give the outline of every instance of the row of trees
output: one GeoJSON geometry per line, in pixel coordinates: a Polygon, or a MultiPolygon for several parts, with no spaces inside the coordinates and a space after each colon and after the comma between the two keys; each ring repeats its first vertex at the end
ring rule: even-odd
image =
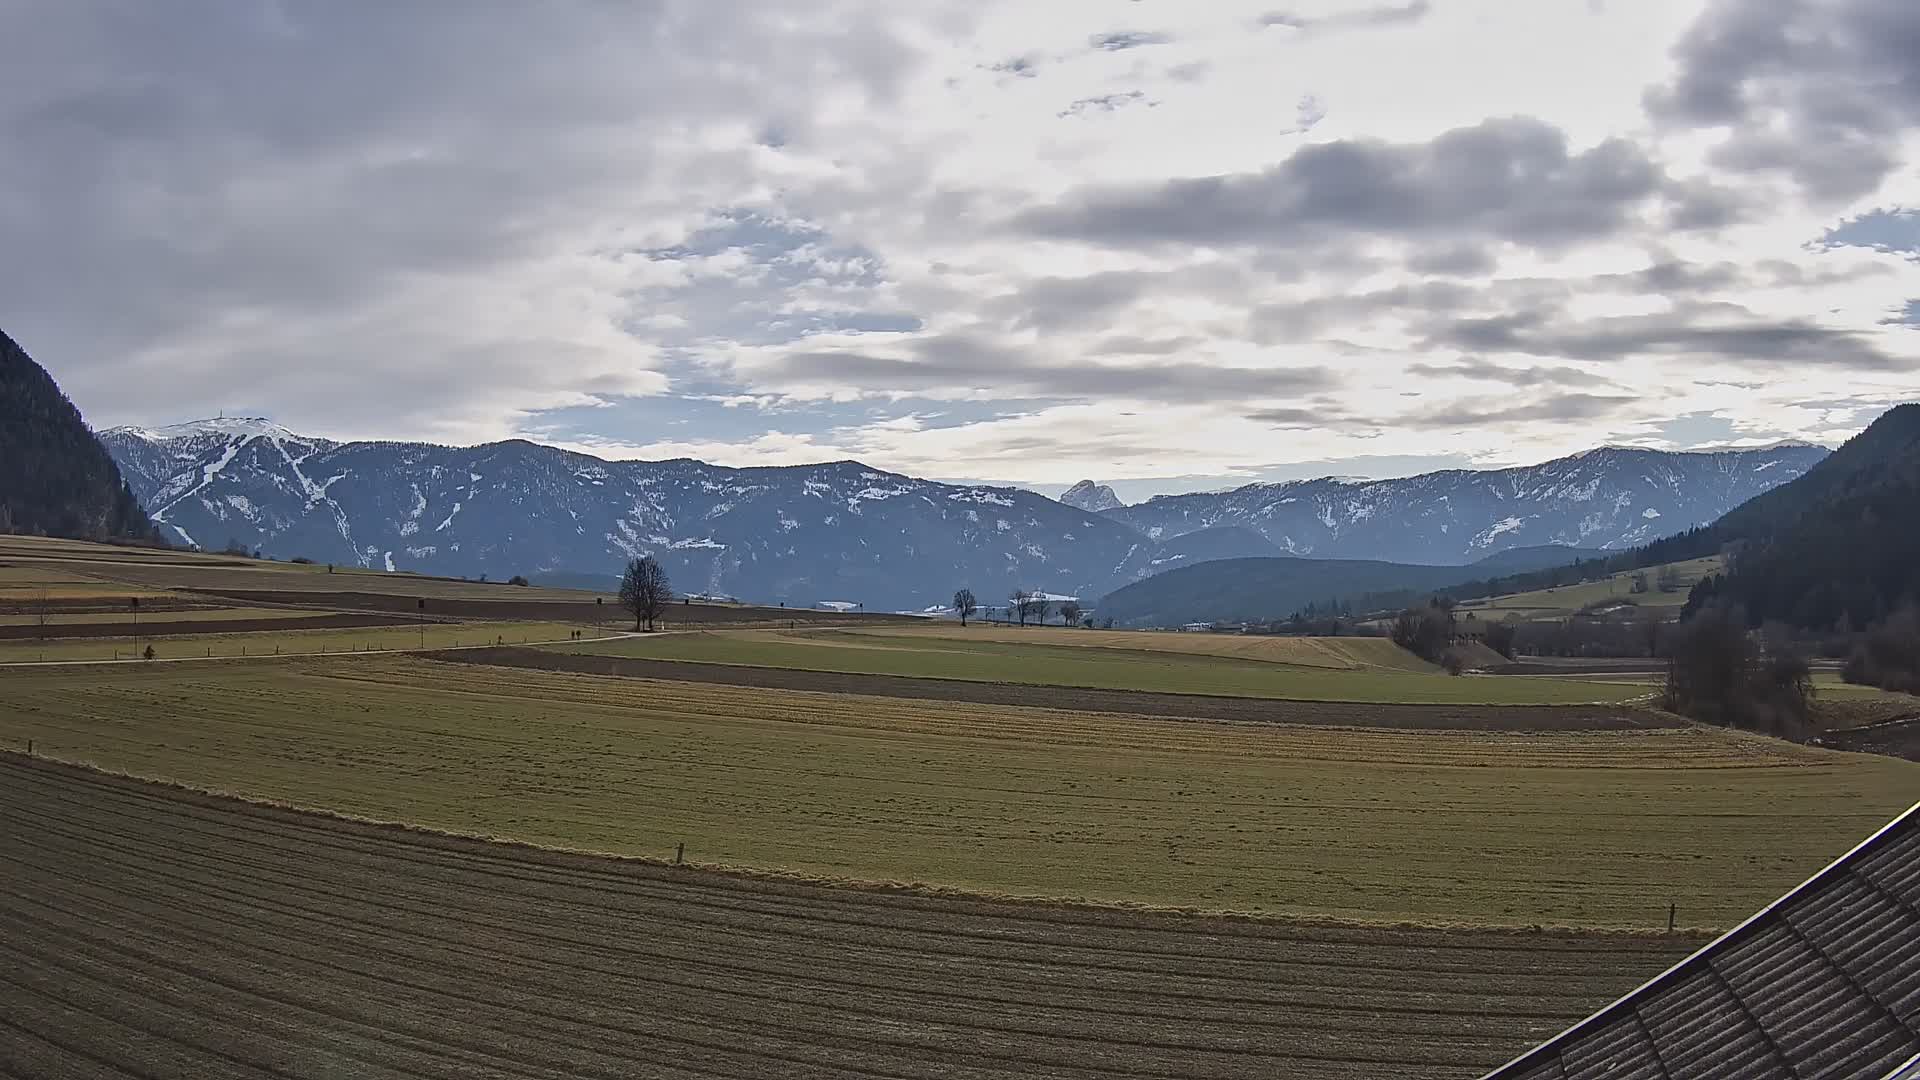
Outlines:
{"type": "MultiPolygon", "coordinates": [[[[1080,625],[1086,614],[1077,600],[1070,599],[1058,602],[1057,609],[1053,600],[1045,594],[1023,589],[1016,589],[1009,595],[1008,616],[1018,620],[1019,625],[1024,626],[1030,621],[1044,625],[1050,613],[1057,610],[1063,625],[1080,625]]],[[[962,587],[954,593],[952,606],[963,626],[979,612],[978,599],[970,588],[962,587]]]]}

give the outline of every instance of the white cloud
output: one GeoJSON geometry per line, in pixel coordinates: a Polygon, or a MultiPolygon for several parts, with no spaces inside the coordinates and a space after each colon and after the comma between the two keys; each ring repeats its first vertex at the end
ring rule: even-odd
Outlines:
{"type": "Polygon", "coordinates": [[[1789,23],[1828,34],[1771,34],[1764,3],[1392,2],[1385,0],[888,4],[854,0],[801,19],[773,6],[674,0],[654,8],[490,9],[443,20],[420,8],[289,1],[261,8],[185,0],[145,16],[87,1],[0,13],[0,38],[23,44],[0,115],[0,322],[51,368],[96,423],[156,422],[245,408],[318,433],[466,441],[533,433],[600,454],[775,464],[853,456],[902,472],[1028,481],[1258,475],[1285,463],[1459,455],[1493,465],[1576,450],[1607,439],[1669,439],[1675,417],[1718,414],[1749,438],[1841,436],[1876,405],[1912,395],[1920,332],[1894,321],[1920,293],[1920,265],[1904,250],[1816,243],[1867,211],[1916,206],[1914,112],[1899,100],[1855,101],[1910,20],[1899,0],[1792,0],[1789,23]],[[1870,129],[1876,152],[1813,169],[1774,154],[1782,130],[1850,154],[1870,129]],[[1819,91],[1833,72],[1851,72],[1836,99],[1819,91]],[[1729,85],[1758,105],[1725,108],[1729,85]]]}

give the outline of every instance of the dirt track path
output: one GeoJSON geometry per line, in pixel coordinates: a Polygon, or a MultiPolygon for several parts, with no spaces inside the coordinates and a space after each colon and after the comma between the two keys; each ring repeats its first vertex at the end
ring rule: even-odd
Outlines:
{"type": "Polygon", "coordinates": [[[1470,1076],[1502,1061],[1665,966],[1698,942],[1687,938],[1346,928],[1169,916],[828,889],[454,839],[247,804],[4,754],[0,758],[0,1072],[10,1076],[709,1077],[1097,1078],[1470,1076]]]}

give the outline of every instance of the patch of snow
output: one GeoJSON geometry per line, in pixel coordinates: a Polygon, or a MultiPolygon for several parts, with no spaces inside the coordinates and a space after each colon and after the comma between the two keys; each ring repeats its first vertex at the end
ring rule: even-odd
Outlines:
{"type": "Polygon", "coordinates": [[[1004,518],[996,519],[996,527],[997,531],[1005,532],[1011,530],[1011,524],[1004,518]]]}
{"type": "Polygon", "coordinates": [[[690,539],[675,541],[667,546],[673,550],[700,549],[725,549],[727,545],[713,541],[709,536],[704,538],[690,539]]]}
{"type": "Polygon", "coordinates": [[[256,513],[255,508],[251,502],[246,496],[235,494],[226,497],[226,503],[244,516],[250,519],[254,518],[256,513]]]}
{"type": "Polygon", "coordinates": [[[436,532],[445,530],[451,525],[463,506],[463,502],[456,500],[452,509],[448,516],[437,526],[436,532]]]}
{"type": "Polygon", "coordinates": [[[393,559],[393,555],[391,551],[384,552],[384,567],[385,571],[390,573],[395,572],[395,565],[393,559]]]}
{"type": "Polygon", "coordinates": [[[424,559],[437,553],[437,546],[425,546],[423,547],[410,547],[406,549],[409,556],[417,560],[424,559]]]}
{"type": "Polygon", "coordinates": [[[1656,519],[1662,516],[1658,510],[1649,506],[1642,513],[1642,517],[1649,520],[1656,519]]]}

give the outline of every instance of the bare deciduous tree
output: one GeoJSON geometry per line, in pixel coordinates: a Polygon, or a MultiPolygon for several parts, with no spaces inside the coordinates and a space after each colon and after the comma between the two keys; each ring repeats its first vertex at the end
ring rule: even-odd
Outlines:
{"type": "Polygon", "coordinates": [[[1009,594],[1010,606],[1010,613],[1018,619],[1019,625],[1024,626],[1033,609],[1033,595],[1026,589],[1017,589],[1009,594]]]}
{"type": "Polygon", "coordinates": [[[976,598],[970,589],[963,587],[955,592],[953,598],[953,606],[964,628],[967,624],[968,619],[972,617],[977,610],[976,598]]]}
{"type": "Polygon", "coordinates": [[[643,621],[646,630],[653,631],[655,622],[672,600],[672,593],[667,573],[651,555],[629,560],[624,573],[619,595],[619,603],[636,617],[636,630],[641,629],[643,621]]]}
{"type": "Polygon", "coordinates": [[[47,637],[49,624],[51,620],[52,605],[47,591],[43,588],[31,603],[31,611],[34,617],[36,628],[36,637],[43,640],[47,637]]]}
{"type": "Polygon", "coordinates": [[[1068,600],[1060,603],[1059,612],[1064,625],[1070,626],[1077,625],[1080,621],[1083,610],[1077,600],[1068,600]]]}

